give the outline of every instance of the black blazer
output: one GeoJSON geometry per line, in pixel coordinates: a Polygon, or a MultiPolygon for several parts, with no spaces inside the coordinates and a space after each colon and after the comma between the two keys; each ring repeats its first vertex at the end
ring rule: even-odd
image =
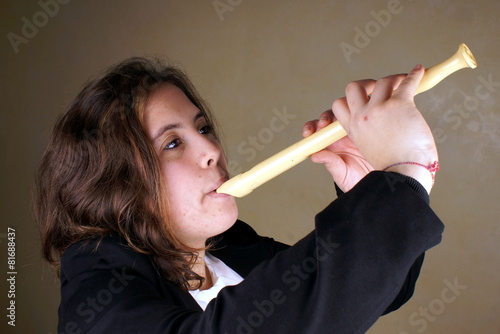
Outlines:
{"type": "Polygon", "coordinates": [[[238,286],[225,287],[203,312],[191,295],[162,277],[149,257],[133,251],[118,237],[106,237],[96,248],[96,241],[80,242],[69,247],[62,257],[61,268],[61,302],[59,310],[58,333],[274,333],[363,333],[385,312],[392,311],[404,303],[412,294],[425,251],[440,242],[443,225],[429,207],[423,189],[413,181],[393,173],[372,172],[347,193],[341,196],[316,216],[315,230],[291,247],[257,235],[253,229],[241,221],[217,238],[216,250],[210,253],[219,258],[245,278],[238,286]]]}

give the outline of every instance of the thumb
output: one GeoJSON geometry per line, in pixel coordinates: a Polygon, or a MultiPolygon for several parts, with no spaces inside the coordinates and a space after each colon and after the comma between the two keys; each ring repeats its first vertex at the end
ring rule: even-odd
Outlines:
{"type": "Polygon", "coordinates": [[[316,163],[322,163],[333,178],[334,182],[340,185],[344,183],[347,173],[347,167],[345,163],[340,156],[330,151],[326,150],[323,150],[316,153],[311,156],[311,160],[316,163]]]}
{"type": "Polygon", "coordinates": [[[315,163],[319,163],[324,164],[327,169],[335,169],[341,167],[344,163],[344,162],[340,156],[333,152],[325,149],[315,153],[311,156],[311,160],[315,163]]]}

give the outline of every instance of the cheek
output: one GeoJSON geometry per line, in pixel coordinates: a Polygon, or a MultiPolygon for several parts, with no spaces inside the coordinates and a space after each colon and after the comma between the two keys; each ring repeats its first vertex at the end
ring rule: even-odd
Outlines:
{"type": "Polygon", "coordinates": [[[185,188],[189,187],[193,183],[193,179],[195,179],[195,175],[192,173],[190,173],[189,165],[185,164],[175,161],[167,161],[162,163],[161,171],[163,178],[164,184],[167,190],[169,197],[175,196],[185,188]]]}
{"type": "Polygon", "coordinates": [[[167,192],[167,196],[171,204],[181,207],[191,207],[193,203],[199,200],[203,183],[199,168],[195,164],[184,161],[171,160],[169,161],[162,162],[161,171],[165,188],[167,192]]]}
{"type": "Polygon", "coordinates": [[[195,177],[192,177],[185,165],[177,164],[179,163],[172,162],[162,166],[161,170],[164,186],[166,190],[168,200],[171,213],[176,214],[182,213],[184,206],[189,205],[190,196],[193,198],[195,177]]]}

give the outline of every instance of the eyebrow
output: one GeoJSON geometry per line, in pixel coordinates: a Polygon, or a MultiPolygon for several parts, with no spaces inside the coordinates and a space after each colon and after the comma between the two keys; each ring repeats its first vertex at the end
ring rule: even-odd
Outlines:
{"type": "MultiPolygon", "coordinates": [[[[164,133],[173,129],[178,129],[183,127],[184,126],[180,123],[175,123],[171,124],[168,124],[160,128],[156,133],[153,138],[153,142],[156,142],[164,133]]],[[[200,111],[201,112],[197,113],[193,119],[193,123],[196,123],[197,120],[205,117],[203,113],[200,111]]]]}

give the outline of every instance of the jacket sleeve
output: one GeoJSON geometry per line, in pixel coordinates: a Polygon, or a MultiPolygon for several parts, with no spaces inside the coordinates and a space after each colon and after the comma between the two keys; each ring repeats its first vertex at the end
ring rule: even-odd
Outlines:
{"type": "MultiPolygon", "coordinates": [[[[212,240],[213,248],[210,253],[220,259],[244,278],[259,264],[263,261],[268,260],[281,251],[291,247],[268,237],[259,236],[254,229],[247,224],[238,220],[230,229],[212,240]]],[[[416,283],[422,266],[425,254],[423,252],[416,260],[409,271],[405,281],[396,297],[383,314],[385,315],[398,309],[408,301],[412,296],[414,292],[416,283]]]]}
{"type": "MultiPolygon", "coordinates": [[[[138,254],[135,261],[124,260],[118,255],[103,251],[91,264],[82,261],[82,265],[91,266],[92,270],[65,273],[62,283],[62,297],[59,328],[60,332],[125,333],[145,332],[152,333],[364,333],[393,302],[404,285],[411,267],[422,253],[440,242],[443,225],[426,203],[405,183],[387,179],[387,172],[372,172],[350,191],[339,198],[317,215],[315,230],[292,247],[277,252],[275,256],[261,263],[238,285],[224,288],[204,311],[176,304],[180,297],[174,288],[158,292],[156,280],[161,279],[150,271],[152,267],[138,254]]],[[[67,261],[79,261],[73,255],[67,261]]]]}
{"type": "MultiPolygon", "coordinates": [[[[395,299],[383,313],[385,315],[398,309],[408,301],[414,293],[416,282],[419,276],[422,265],[425,257],[425,253],[422,253],[416,260],[410,269],[402,287],[395,299]]],[[[389,186],[392,188],[395,183],[402,182],[409,186],[425,203],[430,204],[430,199],[429,194],[419,182],[412,178],[398,173],[391,172],[384,175],[389,186]]],[[[335,182],[335,186],[337,197],[341,197],[345,194],[335,182]]]]}

